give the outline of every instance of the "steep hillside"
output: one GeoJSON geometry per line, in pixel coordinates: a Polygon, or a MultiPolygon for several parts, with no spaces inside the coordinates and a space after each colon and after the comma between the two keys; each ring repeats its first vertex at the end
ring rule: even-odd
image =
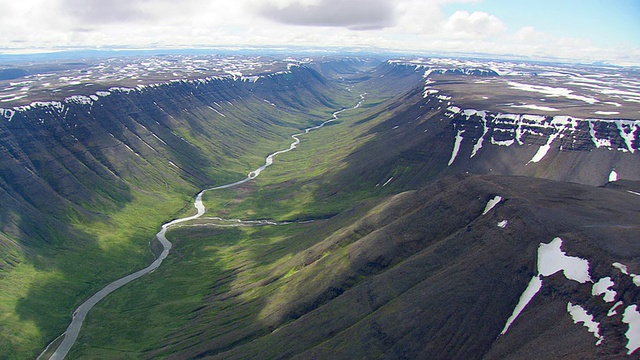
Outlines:
{"type": "Polygon", "coordinates": [[[553,146],[572,144],[576,165],[591,171],[602,164],[589,165],[592,158],[620,158],[620,177],[632,176],[637,154],[631,152],[617,122],[575,121],[577,125],[559,129],[555,118],[516,114],[506,117],[488,111],[478,119],[469,111],[456,111],[442,93],[425,94],[422,74],[412,66],[386,64],[367,74],[355,76],[354,91],[367,92],[362,108],[341,114],[336,123],[302,139],[303,147],[278,158],[278,162],[258,178],[239,187],[206,193],[207,217],[168,233],[176,248],[163,269],[129,292],[118,292],[96,308],[70,357],[159,358],[520,358],[618,358],[634,351],[627,334],[638,297],[636,280],[638,247],[635,238],[640,211],[638,182],[623,180],[607,184],[612,168],[588,176],[544,163],[560,155],[549,149],[539,161],[528,163],[552,137],[553,146]],[[577,282],[539,265],[540,251],[558,245],[557,257],[587,259],[589,281],[577,282]],[[528,304],[517,306],[533,279],[540,279],[541,287],[528,304]],[[596,337],[578,321],[582,310],[600,324],[596,337]],[[589,124],[599,125],[595,140],[611,137],[611,146],[597,148],[589,124]],[[606,298],[601,295],[608,278],[612,283],[606,298]],[[469,139],[459,135],[460,126],[467,128],[469,139]],[[530,176],[495,176],[490,173],[523,174],[530,176]],[[542,179],[557,177],[585,184],[542,179]],[[511,146],[492,143],[511,140],[511,146]],[[623,273],[614,263],[627,265],[623,273]],[[514,308],[525,309],[514,316],[514,308]],[[473,147],[483,138],[482,147],[473,147]]]}
{"type": "Polygon", "coordinates": [[[194,358],[246,359],[283,358],[432,358],[436,359],[523,358],[617,358],[628,353],[627,323],[640,294],[631,274],[637,273],[640,250],[636,240],[640,210],[637,182],[606,188],[522,177],[460,176],[448,177],[424,188],[395,195],[375,202],[364,202],[326,221],[275,226],[218,227],[206,222],[174,231],[171,236],[178,246],[165,270],[129,293],[116,293],[89,321],[87,334],[72,357],[99,356],[105,357],[194,358]],[[541,274],[540,248],[560,237],[562,252],[588,261],[588,282],[570,281],[571,272],[544,272],[541,289],[510,325],[505,334],[501,334],[532,277],[541,274]],[[600,326],[596,337],[567,311],[568,303],[583,308],[600,326]],[[612,299],[595,293],[607,276],[611,282],[612,299]],[[180,318],[183,324],[172,331],[168,313],[180,318]],[[106,326],[115,331],[108,336],[100,335],[98,329],[106,326]],[[626,266],[627,275],[616,267],[616,262],[626,266]],[[124,321],[116,315],[124,313],[132,315],[124,321]],[[148,324],[142,330],[135,324],[148,324]]]}
{"type": "MultiPolygon", "coordinates": [[[[500,333],[530,278],[536,273],[536,251],[541,243],[549,243],[557,236],[564,240],[563,250],[589,260],[592,282],[609,275],[615,282],[615,301],[622,300],[627,308],[638,299],[638,289],[630,277],[611,266],[618,261],[636,270],[635,260],[640,249],[634,239],[640,214],[640,198],[628,192],[517,177],[457,177],[447,179],[425,189],[392,197],[353,222],[280,266],[264,282],[271,290],[258,317],[264,330],[257,339],[226,349],[240,331],[232,331],[224,337],[208,339],[208,343],[174,358],[209,356],[213,358],[483,358],[503,358],[508,355],[553,358],[604,358],[626,353],[625,327],[621,317],[624,307],[615,316],[605,316],[613,304],[591,295],[592,283],[578,284],[557,275],[546,278],[540,294],[504,336],[500,333]],[[581,305],[601,323],[603,344],[596,348],[596,340],[582,325],[574,325],[566,308],[567,302],[581,305]],[[487,202],[498,194],[503,198],[494,209],[483,215],[487,202]]],[[[227,298],[223,293],[211,298],[212,305],[227,298]]]]}
{"type": "Polygon", "coordinates": [[[18,358],[34,353],[63,329],[75,304],[98,289],[110,280],[141,267],[152,259],[147,244],[161,223],[176,215],[199,189],[244,177],[249,170],[260,164],[271,150],[289,143],[289,136],[299,129],[326,120],[334,110],[354,100],[343,84],[326,82],[315,70],[291,65],[288,71],[259,74],[250,78],[230,76],[170,82],[132,88],[115,87],[92,94],[70,96],[61,101],[39,102],[3,110],[0,125],[0,204],[0,286],[3,295],[0,352],[18,358]]]}

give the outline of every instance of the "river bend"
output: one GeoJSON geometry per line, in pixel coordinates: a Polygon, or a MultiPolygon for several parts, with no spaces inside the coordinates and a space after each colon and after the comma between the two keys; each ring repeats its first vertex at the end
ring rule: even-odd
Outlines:
{"type": "Polygon", "coordinates": [[[160,255],[147,267],[118,279],[107,285],[82,303],[73,313],[72,320],[65,332],[49,344],[37,359],[39,360],[60,337],[64,338],[53,354],[49,358],[49,360],[63,360],[75,342],[79,334],[83,321],[90,310],[99,302],[112,292],[129,283],[157,269],[168,255],[172,245],[166,238],[166,233],[168,229],[175,225],[193,220],[202,216],[205,212],[205,207],[202,201],[203,194],[208,191],[230,188],[244,183],[256,178],[264,169],[273,164],[273,160],[277,155],[288,152],[296,148],[300,143],[299,136],[321,128],[327,124],[338,119],[338,115],[344,111],[356,109],[363,103],[366,93],[360,95],[360,101],[353,107],[340,110],[333,113],[332,118],[316,126],[306,128],[303,132],[295,134],[291,136],[294,140],[287,149],[277,151],[267,156],[263,165],[249,173],[246,178],[232,183],[206,189],[197,194],[193,205],[198,212],[194,215],[173,220],[162,225],[161,229],[156,235],[157,240],[162,244],[163,250],[160,255]]]}

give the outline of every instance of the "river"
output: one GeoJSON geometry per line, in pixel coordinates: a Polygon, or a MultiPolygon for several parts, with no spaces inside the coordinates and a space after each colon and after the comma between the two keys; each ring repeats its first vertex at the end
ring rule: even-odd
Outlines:
{"type": "Polygon", "coordinates": [[[168,255],[172,245],[166,238],[166,233],[168,229],[175,225],[196,219],[202,216],[206,210],[202,200],[204,192],[234,187],[256,178],[264,170],[273,163],[274,158],[278,155],[288,152],[296,148],[300,143],[299,136],[321,128],[327,124],[338,119],[338,115],[344,111],[356,109],[363,103],[366,93],[362,93],[359,102],[353,107],[340,110],[333,113],[332,118],[316,126],[307,128],[302,132],[291,136],[294,140],[287,149],[277,151],[267,156],[263,165],[249,173],[246,178],[236,182],[206,189],[197,194],[194,202],[194,206],[197,212],[195,215],[177,219],[163,224],[156,237],[163,247],[162,253],[147,267],[118,279],[107,285],[82,303],[73,313],[71,322],[65,332],[49,344],[36,360],[40,360],[62,336],[62,341],[48,360],[63,360],[78,337],[83,321],[90,310],[109,294],[132,281],[152,272],[157,269],[168,255]]]}

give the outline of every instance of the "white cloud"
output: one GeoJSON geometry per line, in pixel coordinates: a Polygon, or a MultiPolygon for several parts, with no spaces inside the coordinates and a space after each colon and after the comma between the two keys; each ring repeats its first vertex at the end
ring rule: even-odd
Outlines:
{"type": "Polygon", "coordinates": [[[451,15],[444,25],[445,32],[452,34],[457,37],[478,37],[483,38],[499,34],[503,32],[507,29],[506,25],[499,19],[495,16],[484,12],[476,12],[470,13],[466,11],[457,11],[451,15]]]}
{"type": "Polygon", "coordinates": [[[396,9],[398,16],[397,26],[393,30],[400,33],[421,34],[433,34],[439,32],[442,27],[442,23],[446,18],[445,14],[441,11],[439,4],[435,1],[400,0],[396,2],[396,9]]]}
{"type": "Polygon", "coordinates": [[[514,38],[517,42],[525,43],[545,41],[549,36],[543,32],[537,30],[532,26],[525,26],[520,29],[515,33],[514,38]]]}
{"type": "Polygon", "coordinates": [[[339,0],[318,0],[311,2],[307,1],[292,2],[284,6],[267,2],[258,8],[257,13],[264,17],[282,24],[309,26],[343,27],[356,30],[379,29],[392,26],[395,21],[395,10],[391,0],[353,0],[349,1],[339,0]]]}
{"type": "Polygon", "coordinates": [[[448,17],[443,11],[445,4],[475,2],[474,8],[478,9],[483,3],[478,0],[182,0],[0,0],[0,52],[31,51],[36,49],[93,48],[146,48],[285,45],[364,47],[429,51],[490,52],[500,54],[517,54],[527,56],[548,56],[600,60],[622,59],[626,62],[638,62],[640,48],[620,47],[597,48],[585,39],[565,38],[542,32],[531,26],[511,30],[496,16],[486,12],[457,11],[448,17]]]}

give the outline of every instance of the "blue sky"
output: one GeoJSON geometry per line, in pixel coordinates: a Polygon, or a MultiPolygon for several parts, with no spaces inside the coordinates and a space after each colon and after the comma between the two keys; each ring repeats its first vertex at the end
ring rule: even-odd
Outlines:
{"type": "Polygon", "coordinates": [[[509,29],[518,29],[524,26],[532,26],[541,31],[553,34],[559,37],[568,37],[590,39],[598,46],[623,45],[640,47],[640,0],[617,0],[613,1],[597,0],[511,0],[507,1],[493,0],[484,0],[473,3],[457,4],[447,4],[443,6],[444,13],[451,14],[458,10],[477,11],[483,11],[494,15],[503,21],[509,29]]]}
{"type": "Polygon", "coordinates": [[[266,46],[329,47],[400,50],[423,53],[486,53],[507,56],[574,61],[607,61],[620,64],[640,64],[640,0],[527,0],[215,0],[0,0],[0,53],[40,52],[73,49],[156,49],[266,46]]]}

